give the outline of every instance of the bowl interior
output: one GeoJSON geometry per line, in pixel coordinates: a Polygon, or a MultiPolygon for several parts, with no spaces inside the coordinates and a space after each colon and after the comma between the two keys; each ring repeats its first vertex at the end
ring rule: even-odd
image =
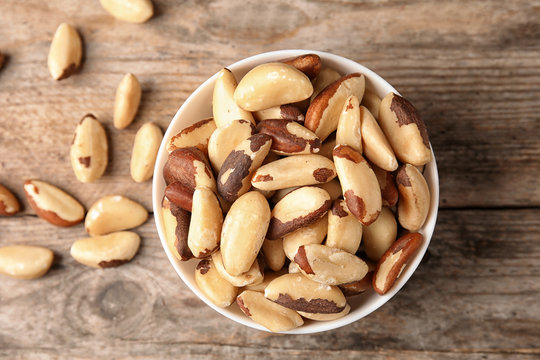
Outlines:
{"type": "MultiPolygon", "coordinates": [[[[191,260],[187,262],[178,261],[170,252],[166,242],[162,219],[161,204],[165,187],[162,171],[168,155],[165,147],[168,140],[177,133],[186,127],[202,119],[212,117],[212,100],[213,88],[217,73],[196,89],[180,108],[172,120],[164,136],[157,158],[153,180],[153,199],[154,215],[161,243],[169,259],[175,270],[189,288],[203,301],[219,313],[239,323],[259,330],[268,331],[267,329],[256,323],[243,314],[236,304],[225,309],[217,307],[200,292],[195,282],[194,276],[197,260],[191,260]]],[[[341,327],[364,317],[380,307],[396,294],[411,276],[419,264],[430,242],[436,221],[439,198],[439,188],[437,168],[435,158],[432,152],[432,161],[425,166],[424,172],[431,194],[430,210],[425,223],[420,231],[424,236],[424,243],[404,270],[392,288],[387,294],[380,296],[372,290],[367,291],[360,295],[348,298],[352,310],[347,316],[333,321],[321,322],[307,320],[302,327],[286,332],[292,334],[302,334],[319,332],[341,327]]],[[[366,87],[382,98],[389,92],[399,93],[383,79],[372,71],[353,61],[330,53],[308,50],[282,50],[260,54],[244,59],[226,67],[234,73],[238,81],[253,67],[260,64],[309,53],[315,53],[320,56],[325,66],[331,67],[343,74],[358,72],[362,73],[366,78],[366,87]]]]}

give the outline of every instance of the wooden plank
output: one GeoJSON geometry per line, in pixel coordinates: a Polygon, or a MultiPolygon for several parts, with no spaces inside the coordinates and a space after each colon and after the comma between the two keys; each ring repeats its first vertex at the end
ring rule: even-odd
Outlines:
{"type": "Polygon", "coordinates": [[[61,185],[88,206],[100,196],[119,192],[141,202],[150,210],[150,183],[134,184],[129,178],[129,161],[134,133],[145,122],[154,121],[164,129],[185,98],[204,80],[222,67],[245,56],[280,48],[314,48],[331,51],[360,62],[380,73],[417,106],[427,123],[439,165],[441,184],[441,203],[442,207],[491,206],[540,206],[540,145],[539,140],[540,58],[540,8],[530,1],[514,1],[501,7],[498,1],[467,3],[448,1],[375,2],[301,1],[293,3],[278,2],[251,4],[249,16],[236,16],[245,6],[243,2],[221,0],[206,6],[188,3],[177,6],[158,2],[156,18],[143,25],[122,23],[107,15],[97,2],[74,4],[63,1],[50,2],[44,7],[41,2],[2,1],[0,12],[10,15],[0,18],[0,49],[10,56],[0,76],[0,181],[22,195],[21,185],[24,179],[36,177],[61,185]],[[69,164],[68,149],[76,123],[87,112],[94,113],[106,126],[111,144],[111,163],[105,176],[94,184],[82,186],[76,181],[69,164]],[[85,41],[85,62],[80,74],[56,84],[48,75],[46,63],[49,42],[56,27],[61,21],[69,21],[77,26],[85,41]],[[126,70],[139,75],[143,88],[142,106],[134,124],[124,131],[115,130],[111,123],[115,88],[126,70]],[[353,45],[349,34],[358,34],[353,45]],[[459,24],[467,24],[465,32],[459,24]]]}
{"type": "Polygon", "coordinates": [[[81,225],[68,229],[55,228],[32,216],[20,216],[13,219],[0,218],[0,246],[13,243],[41,244],[54,250],[57,255],[54,267],[44,278],[33,281],[23,281],[2,277],[0,284],[0,357],[11,358],[35,353],[44,358],[60,356],[75,358],[89,356],[128,357],[193,358],[248,357],[262,355],[269,358],[294,357],[305,359],[322,354],[331,359],[371,356],[375,358],[455,359],[459,358],[532,359],[539,355],[540,310],[537,305],[540,292],[540,271],[537,265],[540,254],[537,238],[540,233],[540,210],[441,210],[435,234],[429,249],[429,255],[400,293],[376,312],[353,324],[333,331],[307,336],[284,336],[252,330],[224,318],[198,300],[179,279],[169,263],[156,236],[152,219],[136,230],[144,239],[139,253],[131,263],[112,269],[90,269],[75,262],[68,254],[72,240],[85,235],[81,225]]]}

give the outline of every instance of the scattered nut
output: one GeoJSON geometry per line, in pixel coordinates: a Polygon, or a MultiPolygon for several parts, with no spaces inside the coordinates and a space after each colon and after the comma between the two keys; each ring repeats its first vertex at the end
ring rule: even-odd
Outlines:
{"type": "Polygon", "coordinates": [[[325,88],[311,103],[306,113],[304,125],[318,136],[323,141],[327,138],[329,134],[336,130],[338,125],[339,116],[346,99],[351,95],[355,95],[360,100],[364,94],[365,80],[364,75],[358,73],[354,73],[345,76],[337,80],[325,88]]]}
{"type": "Polygon", "coordinates": [[[110,195],[101,198],[92,205],[88,211],[85,221],[85,229],[89,235],[94,236],[102,235],[123,230],[134,228],[144,223],[148,217],[148,213],[144,207],[138,203],[123,196],[119,195],[110,195]]]}
{"type": "Polygon", "coordinates": [[[76,128],[75,133],[70,150],[70,157],[73,170],[78,180],[84,183],[92,182],[100,178],[105,171],[108,163],[108,145],[105,130],[99,121],[91,114],[86,114],[79,123],[76,128]]]}
{"type": "Polygon", "coordinates": [[[280,105],[294,103],[309,98],[313,91],[313,87],[308,77],[293,66],[282,63],[267,63],[255,67],[248,72],[240,81],[234,93],[234,99],[241,108],[247,111],[257,111],[280,105]]]}
{"type": "Polygon", "coordinates": [[[52,264],[54,257],[53,251],[43,247],[22,245],[14,245],[10,246],[0,247],[0,273],[14,278],[23,279],[33,279],[41,277],[48,271],[52,264]]]}
{"type": "Polygon", "coordinates": [[[48,56],[48,66],[51,76],[56,80],[62,80],[72,75],[80,65],[82,57],[82,44],[80,36],[74,27],[66,23],[61,23],[57,29],[52,40],[48,56]]]}
{"type": "Polygon", "coordinates": [[[66,227],[72,226],[79,223],[84,219],[85,213],[84,207],[74,198],[62,190],[48,183],[38,180],[27,180],[24,184],[24,189],[27,200],[38,216],[52,224],[57,226],[66,227]]]}
{"type": "Polygon", "coordinates": [[[317,282],[328,285],[335,285],[344,284],[360,280],[367,274],[368,270],[367,264],[363,260],[356,256],[340,249],[318,244],[310,244],[300,246],[294,258],[294,261],[305,276],[317,282]]]}
{"type": "Polygon", "coordinates": [[[218,128],[225,127],[233,121],[243,119],[255,125],[255,121],[251,112],[242,109],[236,102],[234,98],[234,94],[238,84],[234,76],[230,70],[224,67],[217,75],[215,85],[214,85],[212,106],[213,110],[213,117],[218,128]]]}
{"type": "Polygon", "coordinates": [[[132,179],[136,182],[144,182],[152,177],[155,163],[160,144],[163,137],[161,130],[155,123],[146,123],[138,130],[135,138],[133,147],[130,167],[132,179]]]}
{"type": "Polygon", "coordinates": [[[400,161],[414,165],[422,165],[428,163],[431,159],[431,151],[427,129],[413,105],[404,98],[396,94],[390,93],[385,96],[381,102],[379,112],[379,123],[391,145],[397,157],[400,161]]]}
{"type": "Polygon", "coordinates": [[[20,205],[17,199],[12,192],[5,187],[0,184],[0,215],[7,216],[11,216],[15,214],[20,211],[20,205]]]}
{"type": "Polygon", "coordinates": [[[114,17],[120,20],[132,23],[143,23],[150,19],[153,15],[153,5],[151,0],[100,0],[102,7],[114,17]]]}
{"type": "Polygon", "coordinates": [[[200,121],[184,129],[172,137],[167,144],[167,150],[169,153],[179,148],[190,147],[196,147],[204,153],[208,153],[208,145],[210,137],[216,129],[216,124],[212,117],[200,121]]]}
{"type": "Polygon", "coordinates": [[[394,243],[384,254],[379,261],[373,276],[373,287],[375,291],[381,295],[383,295],[389,291],[409,261],[416,251],[421,245],[424,237],[418,233],[409,233],[397,239],[394,243]]]}
{"type": "Polygon", "coordinates": [[[417,168],[409,164],[405,164],[400,167],[396,175],[396,182],[398,186],[399,197],[398,208],[398,219],[401,226],[410,231],[416,231],[420,229],[424,223],[429,211],[430,199],[430,192],[426,180],[417,168]]]}
{"type": "Polygon", "coordinates": [[[80,263],[91,267],[100,268],[116,267],[128,262],[135,256],[140,244],[140,238],[136,233],[127,231],[122,231],[113,233],[106,235],[79,239],[72,244],[70,252],[72,257],[80,263]]]}
{"type": "Polygon", "coordinates": [[[113,120],[114,126],[118,129],[123,129],[131,124],[135,116],[139,106],[142,93],[141,87],[139,82],[135,75],[127,73],[123,78],[117,88],[114,106],[114,113],[113,120]]]}
{"type": "Polygon", "coordinates": [[[237,304],[244,313],[253,320],[273,332],[278,332],[290,330],[303,325],[303,320],[295,311],[291,310],[265,298],[263,294],[259,292],[250,290],[244,290],[237,298],[237,304]]]}
{"type": "Polygon", "coordinates": [[[226,308],[234,302],[237,295],[238,289],[221,276],[217,269],[212,259],[203,259],[197,265],[195,273],[195,281],[198,287],[209,300],[218,307],[226,308]]]}

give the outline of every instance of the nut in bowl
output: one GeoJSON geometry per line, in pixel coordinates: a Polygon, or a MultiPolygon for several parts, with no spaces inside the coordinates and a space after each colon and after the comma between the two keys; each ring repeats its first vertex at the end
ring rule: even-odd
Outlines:
{"type": "Polygon", "coordinates": [[[293,334],[315,333],[337,328],[361,319],[377,309],[395,295],[413,274],[428,247],[436,222],[439,193],[437,167],[424,124],[411,104],[380,76],[354,61],[329,53],[306,50],[281,50],[257,55],[234,63],[205,81],[182,105],[171,122],[159,150],[153,179],[153,206],[159,237],[173,267],[188,287],[205,303],[224,316],[255,329],[293,334]],[[396,229],[385,230],[400,225],[412,233],[389,241],[396,229]],[[341,197],[329,195],[327,184],[341,184],[341,197]],[[370,246],[378,251],[365,251],[362,236],[368,236],[370,246]],[[327,232],[332,244],[324,242],[321,230],[327,232]],[[316,154],[331,144],[333,151],[316,154]],[[215,212],[216,204],[220,204],[224,216],[215,212]],[[347,273],[334,276],[339,269],[347,269],[347,273]],[[414,199],[425,203],[416,208],[414,199]],[[291,250],[292,234],[296,248],[291,250]],[[178,150],[176,143],[186,144],[178,150]]]}

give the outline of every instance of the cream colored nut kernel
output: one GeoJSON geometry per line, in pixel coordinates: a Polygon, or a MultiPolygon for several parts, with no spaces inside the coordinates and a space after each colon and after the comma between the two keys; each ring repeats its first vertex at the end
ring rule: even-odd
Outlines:
{"type": "Polygon", "coordinates": [[[20,211],[20,205],[17,199],[12,192],[5,187],[0,184],[0,215],[5,216],[11,216],[15,214],[20,211]]]}
{"type": "Polygon", "coordinates": [[[165,196],[162,201],[162,216],[165,233],[166,242],[170,252],[172,253],[174,257],[181,261],[185,261],[191,259],[193,255],[187,244],[188,233],[191,214],[187,211],[174,205],[165,196]]]}
{"type": "Polygon", "coordinates": [[[297,186],[312,185],[324,183],[329,181],[336,177],[336,170],[333,162],[323,156],[314,154],[308,155],[295,155],[282,158],[260,167],[255,172],[251,180],[251,184],[255,187],[262,190],[275,190],[297,186]]]}
{"type": "Polygon", "coordinates": [[[257,126],[258,132],[267,134],[272,137],[272,145],[271,150],[280,155],[294,155],[318,153],[320,148],[320,139],[312,132],[303,126],[292,120],[278,119],[268,119],[260,122],[257,126]]]}
{"type": "Polygon", "coordinates": [[[362,152],[362,142],[361,121],[361,117],[359,101],[355,95],[351,95],[346,99],[339,117],[336,135],[336,144],[348,145],[361,154],[362,152]]]}
{"type": "Polygon", "coordinates": [[[375,291],[382,295],[388,292],[391,288],[417,250],[421,245],[423,241],[423,236],[418,233],[409,233],[397,239],[394,243],[384,254],[379,261],[373,276],[372,284],[375,291]]]}
{"type": "Polygon", "coordinates": [[[237,303],[243,312],[254,321],[273,332],[280,332],[290,330],[303,325],[303,320],[297,312],[282,306],[265,298],[263,294],[259,292],[250,290],[244,290],[237,298],[237,303]]]}
{"type": "Polygon", "coordinates": [[[356,253],[361,243],[363,226],[348,209],[344,200],[340,199],[334,201],[332,208],[328,213],[328,233],[325,245],[327,246],[340,249],[348,252],[352,254],[356,253]]]}
{"type": "Polygon", "coordinates": [[[51,76],[56,80],[62,80],[72,75],[80,65],[82,57],[82,44],[80,36],[73,26],[66,23],[61,23],[57,29],[52,40],[48,56],[48,66],[51,76]]]}
{"type": "Polygon", "coordinates": [[[324,190],[317,187],[306,186],[296,189],[288,194],[273,207],[270,223],[266,237],[271,240],[276,240],[300,228],[308,225],[316,221],[325,215],[330,208],[332,203],[329,194],[324,190]]]}
{"type": "Polygon", "coordinates": [[[265,134],[258,133],[239,143],[227,157],[223,163],[217,178],[217,188],[220,195],[226,200],[230,202],[234,201],[240,196],[248,192],[252,184],[250,180],[253,173],[263,162],[271,148],[272,141],[271,137],[265,134]]]}
{"type": "Polygon", "coordinates": [[[135,116],[139,106],[142,93],[141,87],[139,82],[135,75],[127,73],[120,82],[117,88],[114,106],[114,111],[113,120],[114,126],[118,129],[123,129],[131,124],[135,116]]]}
{"type": "Polygon", "coordinates": [[[144,182],[152,177],[155,163],[160,144],[163,137],[162,132],[158,125],[151,123],[145,123],[137,132],[134,142],[130,166],[131,176],[134,181],[139,182],[144,182]]]}
{"type": "Polygon", "coordinates": [[[321,313],[328,314],[342,312],[347,305],[345,297],[341,291],[337,286],[325,285],[314,281],[299,273],[297,274],[287,274],[277,278],[268,284],[265,290],[265,296],[266,298],[291,309],[311,313],[321,313]]]}
{"type": "Polygon", "coordinates": [[[320,313],[310,313],[301,311],[297,311],[302,317],[313,320],[320,321],[329,321],[338,319],[343,317],[349,313],[350,311],[350,305],[348,304],[347,303],[345,307],[341,312],[337,313],[324,314],[320,313]]]}
{"type": "Polygon", "coordinates": [[[311,97],[311,101],[324,89],[331,84],[343,76],[335,70],[331,68],[327,67],[323,67],[320,72],[317,76],[313,81],[313,85],[314,89],[313,93],[311,97]]]}
{"type": "Polygon", "coordinates": [[[34,279],[42,276],[48,271],[52,264],[54,257],[53,251],[43,247],[22,245],[14,245],[10,246],[0,247],[0,273],[14,278],[23,279],[34,279]]]}
{"type": "Polygon", "coordinates": [[[335,132],[330,135],[325,140],[321,145],[321,146],[320,150],[318,154],[322,156],[324,156],[331,160],[333,160],[333,150],[337,144],[336,134],[335,132]]]}
{"type": "Polygon", "coordinates": [[[339,179],[335,178],[334,179],[328,182],[320,184],[314,185],[316,186],[327,191],[329,194],[332,201],[334,201],[342,196],[342,192],[341,185],[338,180],[339,179]]]}
{"type": "Polygon", "coordinates": [[[260,193],[255,191],[251,191],[239,197],[232,205],[224,220],[221,237],[221,252],[223,263],[227,272],[235,277],[249,270],[256,258],[263,243],[269,224],[271,212],[266,198],[260,193]]]}
{"type": "Polygon", "coordinates": [[[282,269],[285,263],[286,257],[283,248],[283,239],[271,240],[265,239],[262,246],[262,251],[264,260],[266,265],[273,271],[278,271],[282,269]]]}
{"type": "Polygon", "coordinates": [[[150,19],[153,15],[153,5],[151,0],[100,0],[102,7],[114,17],[120,20],[132,23],[143,23],[150,19]]]}
{"type": "Polygon", "coordinates": [[[396,182],[399,194],[398,211],[398,219],[401,226],[410,231],[416,231],[420,229],[426,220],[429,211],[430,199],[430,192],[426,180],[417,168],[409,164],[406,164],[401,166],[396,175],[396,182]]]}
{"type": "Polygon", "coordinates": [[[300,246],[294,258],[294,262],[298,265],[302,273],[309,278],[320,283],[328,285],[336,285],[348,283],[362,279],[368,273],[368,266],[363,260],[356,256],[340,249],[318,244],[309,244],[300,246]]]}
{"type": "Polygon", "coordinates": [[[306,113],[304,125],[318,136],[323,141],[334,131],[337,129],[339,117],[346,99],[353,94],[361,101],[364,91],[365,83],[365,79],[364,75],[358,73],[354,73],[345,76],[337,80],[325,88],[311,103],[306,113]]]}
{"type": "Polygon", "coordinates": [[[379,115],[379,123],[382,129],[393,149],[397,157],[401,162],[416,165],[422,165],[428,163],[431,159],[431,151],[428,134],[425,124],[412,104],[404,98],[396,94],[390,93],[381,100],[379,115]]]}
{"type": "Polygon", "coordinates": [[[299,107],[293,104],[286,104],[284,105],[279,105],[266,109],[257,111],[253,113],[256,120],[260,122],[261,121],[271,119],[280,119],[294,121],[299,123],[303,123],[305,118],[304,114],[299,107]]]}
{"type": "Polygon", "coordinates": [[[135,256],[140,244],[140,237],[136,233],[127,231],[121,231],[105,235],[79,239],[72,244],[70,252],[72,257],[80,263],[92,267],[101,268],[116,267],[128,262],[135,256]]]}
{"type": "Polygon", "coordinates": [[[362,99],[361,105],[365,106],[369,111],[375,118],[376,119],[378,119],[379,115],[379,109],[381,101],[381,98],[372,91],[368,89],[365,89],[364,95],[362,99]]]}
{"type": "Polygon", "coordinates": [[[89,209],[85,219],[85,230],[92,236],[102,235],[123,230],[134,228],[144,223],[148,217],[148,212],[142,205],[121,195],[111,195],[100,198],[89,209]]]}
{"type": "Polygon", "coordinates": [[[178,148],[191,147],[196,147],[204,153],[208,153],[208,147],[209,139],[216,129],[216,124],[212,117],[200,121],[184,129],[172,137],[167,144],[167,151],[170,153],[178,148]]]}
{"type": "Polygon", "coordinates": [[[310,97],[313,91],[313,87],[308,77],[300,71],[292,66],[282,63],[268,63],[259,65],[249,71],[240,81],[234,93],[234,99],[241,108],[247,111],[256,111],[266,109],[275,106],[297,102],[310,97]]]}
{"type": "Polygon", "coordinates": [[[385,206],[393,207],[397,203],[398,199],[398,192],[393,178],[392,173],[379,168],[375,165],[372,165],[372,168],[376,176],[380,186],[383,204],[385,206]]]}
{"type": "Polygon", "coordinates": [[[370,225],[364,228],[363,237],[364,250],[369,258],[374,261],[378,261],[393,243],[396,239],[397,233],[397,223],[394,215],[390,209],[384,206],[377,220],[370,225]]]}
{"type": "Polygon", "coordinates": [[[264,293],[264,291],[267,285],[276,278],[283,275],[287,273],[287,269],[284,268],[277,272],[269,271],[265,271],[264,274],[263,280],[262,282],[250,284],[243,287],[242,290],[251,290],[260,292],[264,293]]]}
{"type": "Polygon", "coordinates": [[[241,119],[248,121],[255,125],[255,121],[250,111],[247,111],[238,106],[234,98],[234,94],[238,84],[234,75],[229,69],[223,68],[217,75],[215,85],[214,85],[212,106],[214,119],[218,129],[228,125],[232,122],[241,119]]]}
{"type": "Polygon", "coordinates": [[[321,244],[327,235],[328,225],[328,220],[326,215],[311,224],[300,228],[293,232],[284,236],[283,239],[283,249],[285,254],[289,260],[294,261],[294,257],[301,245],[314,244],[321,244]]]}
{"type": "Polygon", "coordinates": [[[24,192],[29,203],[38,216],[52,224],[57,226],[66,227],[72,226],[79,223],[84,219],[85,213],[85,209],[76,199],[57,187],[45,182],[38,180],[27,180],[24,185],[24,192]]]}
{"type": "Polygon", "coordinates": [[[296,274],[301,273],[300,269],[296,263],[293,262],[295,261],[291,261],[289,264],[288,269],[288,273],[291,274],[296,274]]]}
{"type": "Polygon", "coordinates": [[[364,152],[364,156],[377,166],[387,171],[394,171],[399,166],[393,150],[387,139],[377,122],[368,109],[363,106],[360,106],[360,114],[362,125],[362,141],[364,152]]]}
{"type": "Polygon", "coordinates": [[[217,249],[220,243],[220,234],[222,229],[223,219],[222,211],[218,200],[216,196],[210,189],[203,187],[197,187],[194,192],[192,210],[188,236],[188,245],[193,255],[198,258],[203,258],[209,255],[217,249]]]}
{"type": "Polygon", "coordinates": [[[76,128],[75,133],[70,150],[70,157],[73,170],[78,180],[85,183],[92,182],[100,178],[105,171],[108,163],[108,144],[105,130],[101,123],[91,114],[87,114],[82,119],[76,128]]]}
{"type": "Polygon", "coordinates": [[[382,199],[379,185],[376,177],[373,171],[365,159],[357,152],[345,145],[339,145],[333,150],[334,157],[334,161],[343,192],[346,203],[349,210],[362,224],[368,225],[375,221],[381,209],[382,203],[382,199]]]}
{"type": "Polygon", "coordinates": [[[209,159],[214,169],[218,174],[223,163],[228,156],[240,142],[252,136],[255,132],[255,128],[253,124],[246,120],[231,120],[228,124],[218,128],[211,134],[208,143],[208,151],[209,159]]]}
{"type": "Polygon", "coordinates": [[[232,275],[227,272],[223,264],[221,253],[220,251],[215,251],[217,252],[212,253],[212,261],[220,275],[223,278],[236,287],[240,287],[260,284],[264,278],[264,273],[261,265],[259,261],[255,260],[249,270],[239,275],[235,276],[232,275]]]}
{"type": "Polygon", "coordinates": [[[203,259],[197,265],[195,273],[195,281],[198,287],[209,300],[218,307],[224,308],[229,306],[234,302],[239,290],[220,275],[213,260],[207,259],[203,259]]]}

